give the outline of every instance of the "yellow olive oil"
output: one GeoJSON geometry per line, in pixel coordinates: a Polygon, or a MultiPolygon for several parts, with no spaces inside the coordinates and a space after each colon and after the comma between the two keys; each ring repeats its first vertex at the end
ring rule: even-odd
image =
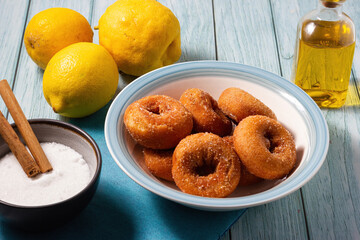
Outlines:
{"type": "Polygon", "coordinates": [[[301,35],[298,43],[296,56],[295,71],[293,75],[293,81],[313,98],[313,99],[320,107],[337,108],[341,107],[345,102],[348,88],[355,45],[354,32],[352,26],[346,21],[335,21],[305,20],[302,25],[301,30],[301,35]]]}

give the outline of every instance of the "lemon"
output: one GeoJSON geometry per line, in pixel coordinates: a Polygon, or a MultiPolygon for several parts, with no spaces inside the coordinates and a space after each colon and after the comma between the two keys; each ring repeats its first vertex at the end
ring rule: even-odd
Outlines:
{"type": "Polygon", "coordinates": [[[78,42],[92,42],[93,36],[93,32],[89,23],[81,14],[73,10],[66,8],[50,8],[36,14],[29,22],[26,28],[24,36],[24,44],[29,55],[32,59],[40,68],[45,69],[52,56],[65,47],[78,42]]]}
{"type": "Polygon", "coordinates": [[[43,91],[45,99],[56,113],[64,116],[77,118],[89,115],[100,109],[110,101],[117,89],[119,74],[116,64],[111,55],[102,46],[92,43],[87,43],[86,42],[73,44],[61,50],[55,54],[48,64],[43,77],[43,91]]]}
{"type": "Polygon", "coordinates": [[[181,54],[180,25],[178,20],[171,10],[154,0],[122,0],[116,2],[107,8],[105,12],[100,18],[98,27],[99,33],[99,43],[108,50],[115,60],[120,71],[130,75],[139,76],[145,73],[160,67],[174,63],[180,58],[181,54]]]}

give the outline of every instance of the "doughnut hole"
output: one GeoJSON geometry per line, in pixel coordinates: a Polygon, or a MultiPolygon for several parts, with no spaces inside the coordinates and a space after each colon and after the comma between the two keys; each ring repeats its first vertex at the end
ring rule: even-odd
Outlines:
{"type": "Polygon", "coordinates": [[[269,133],[265,133],[263,139],[263,140],[265,147],[266,148],[272,153],[274,151],[275,147],[274,145],[275,145],[273,141],[271,139],[271,135],[269,133]]]}
{"type": "Polygon", "coordinates": [[[195,169],[195,173],[200,176],[207,176],[214,173],[216,169],[217,165],[217,162],[216,164],[212,164],[205,163],[200,166],[199,164],[195,169]]]}
{"type": "Polygon", "coordinates": [[[154,104],[151,104],[151,105],[147,107],[147,109],[150,113],[158,115],[160,115],[162,111],[161,111],[159,106],[154,104]]]}

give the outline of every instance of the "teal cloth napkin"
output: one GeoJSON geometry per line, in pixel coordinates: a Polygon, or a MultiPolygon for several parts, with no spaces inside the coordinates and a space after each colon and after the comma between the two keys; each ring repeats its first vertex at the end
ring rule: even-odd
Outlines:
{"type": "Polygon", "coordinates": [[[66,224],[45,232],[33,233],[23,232],[4,223],[0,223],[0,239],[128,239],[154,239],[158,240],[163,239],[219,239],[233,223],[246,211],[244,210],[225,212],[211,212],[198,210],[183,206],[158,196],[143,188],[130,179],[116,164],[112,158],[107,148],[103,131],[106,113],[110,104],[96,113],[86,118],[70,120],[71,123],[81,128],[94,138],[101,151],[103,163],[98,189],[90,203],[80,214],[66,224]]]}

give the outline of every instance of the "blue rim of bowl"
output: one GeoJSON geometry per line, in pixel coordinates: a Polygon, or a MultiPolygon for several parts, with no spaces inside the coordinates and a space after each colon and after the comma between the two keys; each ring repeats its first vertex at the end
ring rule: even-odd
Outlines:
{"type": "MultiPolygon", "coordinates": [[[[10,203],[0,200],[0,204],[3,204],[13,208],[22,209],[41,209],[50,208],[56,205],[66,204],[71,201],[80,197],[86,193],[96,182],[99,178],[102,166],[102,159],[100,150],[97,144],[93,138],[86,132],[78,127],[72,124],[53,119],[40,118],[38,119],[29,119],[28,121],[30,125],[37,124],[44,124],[53,125],[73,132],[85,139],[92,147],[96,155],[97,163],[95,171],[93,176],[84,189],[77,193],[73,196],[64,200],[57,202],[49,204],[36,206],[24,206],[16,204],[10,203]]],[[[10,124],[13,128],[17,128],[15,123],[10,124]]]]}
{"type": "Polygon", "coordinates": [[[107,146],[113,158],[119,167],[133,180],[146,189],[156,194],[179,203],[196,207],[220,210],[235,209],[239,209],[259,205],[279,199],[297,190],[310,180],[318,171],[325,160],[329,145],[329,135],[327,123],[321,111],[314,101],[302,90],[297,86],[291,82],[277,75],[262,69],[237,63],[216,61],[196,61],[175,64],[158,69],[148,73],[138,78],[124,88],[114,100],[109,109],[105,121],[104,132],[107,146]],[[225,72],[239,73],[262,79],[272,85],[286,93],[292,96],[295,103],[299,106],[299,102],[303,109],[311,119],[307,119],[312,125],[313,134],[317,140],[310,143],[315,144],[311,153],[311,160],[307,166],[298,174],[294,178],[286,180],[286,184],[280,184],[266,191],[256,194],[242,197],[228,198],[209,198],[190,195],[170,188],[139,172],[143,170],[134,162],[126,161],[132,158],[125,145],[121,145],[117,133],[121,133],[123,126],[119,126],[120,117],[120,113],[124,112],[127,106],[134,101],[133,97],[134,93],[147,87],[154,88],[154,83],[164,83],[182,78],[192,77],[197,75],[202,76],[216,74],[221,75],[225,72]]]}

